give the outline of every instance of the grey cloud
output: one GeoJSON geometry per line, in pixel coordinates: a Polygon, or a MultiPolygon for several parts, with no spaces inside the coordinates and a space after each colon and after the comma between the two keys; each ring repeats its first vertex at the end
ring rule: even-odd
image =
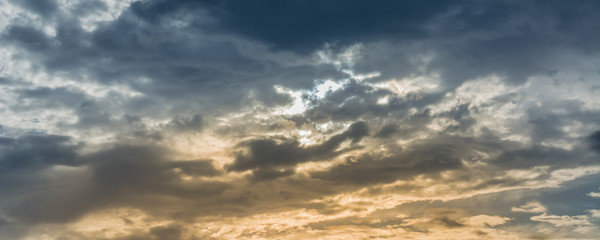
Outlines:
{"type": "MultiPolygon", "coordinates": [[[[13,82],[9,79],[5,77],[0,77],[0,85],[9,85],[9,84],[13,82]]],[[[2,71],[1,67],[0,69],[0,73],[2,71]]]]}
{"type": "Polygon", "coordinates": [[[22,46],[32,51],[45,51],[52,47],[51,39],[47,35],[41,31],[29,26],[20,26],[10,26],[7,32],[3,34],[6,39],[10,41],[13,41],[22,46]]]}
{"type": "Polygon", "coordinates": [[[162,226],[151,228],[148,233],[131,236],[121,239],[126,240],[133,240],[140,239],[138,240],[147,239],[154,239],[158,240],[163,239],[171,239],[175,240],[179,239],[183,239],[183,231],[181,226],[173,225],[167,226],[162,226]]]}
{"type": "Polygon", "coordinates": [[[79,127],[86,128],[90,128],[96,126],[111,126],[111,114],[105,110],[93,100],[82,101],[76,108],[76,113],[78,117],[78,122],[75,124],[79,127]]]}
{"type": "MultiPolygon", "coordinates": [[[[8,146],[16,140],[11,138],[5,137],[0,137],[0,145],[4,146],[8,146]]],[[[0,129],[1,131],[1,127],[0,129]]]]}
{"type": "Polygon", "coordinates": [[[85,101],[89,101],[86,94],[63,87],[56,88],[42,87],[32,88],[19,89],[15,91],[18,95],[18,98],[22,100],[34,100],[34,102],[27,104],[19,103],[13,108],[16,111],[30,110],[40,108],[75,108],[79,104],[85,101]]]}
{"type": "MultiPolygon", "coordinates": [[[[578,148],[582,147],[586,136],[599,126],[596,120],[600,117],[599,113],[595,111],[591,111],[584,108],[584,103],[576,100],[564,100],[562,101],[548,101],[544,102],[538,106],[534,106],[527,109],[528,127],[529,134],[536,145],[545,141],[551,141],[559,139],[575,143],[578,148]],[[578,124],[586,126],[583,130],[578,130],[565,131],[568,127],[578,124]]],[[[576,151],[563,151],[572,155],[576,151]]],[[[586,151],[582,149],[581,151],[586,151]]]]}
{"type": "Polygon", "coordinates": [[[433,176],[441,171],[448,170],[459,169],[463,167],[462,160],[470,154],[469,151],[476,149],[477,145],[473,145],[454,139],[450,141],[440,140],[437,142],[424,143],[406,150],[396,149],[393,154],[367,154],[350,158],[345,164],[339,165],[325,171],[315,172],[311,173],[312,177],[325,180],[336,183],[363,185],[391,182],[398,180],[406,180],[421,174],[428,174],[433,176]]]}
{"type": "MultiPolygon", "coordinates": [[[[201,240],[199,239],[214,240],[218,238],[211,237],[210,234],[204,234],[193,232],[194,228],[184,224],[180,224],[174,223],[175,224],[170,224],[158,226],[147,229],[140,229],[132,233],[125,236],[120,236],[111,239],[120,240],[161,240],[165,239],[174,240],[201,240]]],[[[93,235],[79,235],[75,233],[68,233],[63,236],[60,240],[74,240],[84,238],[94,240],[107,240],[103,237],[97,237],[93,235]]]]}
{"type": "Polygon", "coordinates": [[[395,124],[390,124],[383,126],[374,136],[374,137],[381,138],[387,138],[389,137],[398,131],[398,126],[395,124]]]}
{"type": "Polygon", "coordinates": [[[131,194],[150,195],[164,195],[182,198],[190,198],[196,196],[206,196],[217,195],[229,187],[229,185],[221,182],[203,182],[186,184],[179,179],[180,175],[197,176],[214,176],[220,174],[212,165],[211,160],[177,161],[168,160],[168,151],[156,146],[119,146],[115,148],[88,156],[89,165],[92,170],[92,183],[101,195],[124,200],[131,194]]]}
{"type": "Polygon", "coordinates": [[[5,147],[0,149],[0,172],[29,170],[54,165],[58,165],[75,166],[80,164],[78,150],[80,146],[73,144],[71,138],[63,136],[51,135],[30,135],[17,139],[3,138],[2,143],[5,147]]]}
{"type": "Polygon", "coordinates": [[[386,109],[387,108],[376,105],[377,98],[384,94],[381,92],[370,93],[374,90],[370,87],[352,80],[351,82],[345,85],[343,89],[333,92],[323,99],[324,100],[315,101],[315,103],[310,109],[306,111],[304,115],[312,121],[317,122],[338,121],[348,121],[357,119],[364,114],[369,112],[378,115],[382,115],[387,114],[386,109]]]}
{"type": "Polygon", "coordinates": [[[201,115],[197,114],[190,117],[184,117],[178,116],[172,119],[167,126],[181,132],[190,132],[197,131],[201,129],[203,125],[203,121],[201,115]]]}
{"type": "Polygon", "coordinates": [[[593,133],[588,137],[590,141],[592,148],[597,151],[600,152],[600,131],[597,131],[593,133]]]}
{"type": "Polygon", "coordinates": [[[232,31],[265,41],[279,48],[290,49],[305,51],[320,47],[325,42],[341,42],[345,44],[384,37],[418,38],[427,34],[421,27],[433,16],[441,13],[448,9],[448,3],[441,1],[425,1],[417,3],[401,3],[393,1],[384,1],[377,4],[370,4],[359,2],[350,3],[342,5],[317,1],[279,3],[275,1],[267,1],[259,3],[242,3],[231,1],[227,1],[211,6],[220,21],[221,26],[232,31]],[[276,34],[269,29],[281,29],[283,34],[276,34]]]}
{"type": "Polygon", "coordinates": [[[40,15],[44,17],[49,17],[53,14],[58,10],[58,6],[55,0],[10,0],[13,2],[18,4],[24,8],[40,15]]]}
{"type": "Polygon", "coordinates": [[[211,2],[184,1],[158,1],[134,4],[132,7],[137,15],[150,22],[154,22],[161,18],[193,9],[203,9],[217,22],[206,26],[213,31],[228,31],[263,41],[280,49],[292,49],[298,51],[308,51],[321,46],[325,42],[341,42],[345,44],[376,38],[401,36],[407,38],[422,37],[426,34],[423,28],[426,22],[434,16],[447,10],[450,4],[443,1],[425,1],[417,3],[400,3],[392,1],[384,1],[377,4],[355,3],[338,4],[315,1],[301,2],[289,2],[265,1],[258,3],[242,3],[233,1],[211,2]],[[273,28],[280,30],[281,35],[272,33],[273,28]],[[360,21],[355,16],[361,16],[360,21]]]}
{"type": "Polygon", "coordinates": [[[104,2],[100,0],[88,0],[86,1],[81,1],[79,2],[74,6],[72,11],[82,15],[84,16],[89,15],[95,12],[100,11],[107,10],[108,7],[105,2],[104,2]]]}
{"type": "Polygon", "coordinates": [[[392,38],[384,38],[364,44],[365,48],[364,58],[357,61],[356,68],[362,72],[380,71],[383,78],[404,77],[421,73],[424,65],[428,71],[438,71],[442,78],[442,87],[452,89],[467,80],[492,74],[505,76],[508,83],[520,84],[526,81],[528,77],[537,74],[544,74],[555,69],[557,60],[565,51],[586,52],[597,56],[598,51],[592,50],[594,43],[585,39],[595,39],[575,36],[595,34],[600,27],[594,23],[597,16],[592,13],[600,7],[597,3],[586,1],[575,4],[568,4],[558,1],[535,2],[531,1],[492,1],[487,3],[475,2],[453,6],[438,18],[433,17],[427,26],[429,34],[421,41],[404,41],[392,38]],[[422,60],[428,58],[423,56],[430,56],[432,61],[426,62],[422,60]],[[395,61],[389,61],[392,57],[395,61]]]}
{"type": "Polygon", "coordinates": [[[365,122],[355,122],[345,131],[337,135],[333,136],[323,143],[316,146],[305,147],[301,147],[297,141],[291,141],[279,143],[271,139],[266,139],[252,140],[244,143],[240,146],[248,148],[248,153],[240,152],[236,153],[236,159],[232,164],[227,166],[227,170],[234,171],[256,170],[252,173],[256,175],[260,175],[264,178],[269,178],[283,176],[293,173],[288,170],[274,170],[281,167],[286,168],[292,167],[300,163],[308,161],[321,161],[326,160],[350,149],[337,149],[344,140],[352,140],[353,145],[357,143],[364,137],[368,135],[368,130],[365,122]]]}
{"type": "Polygon", "coordinates": [[[477,121],[474,117],[470,116],[469,104],[463,104],[456,107],[450,111],[439,115],[438,117],[448,117],[455,120],[459,124],[448,127],[450,128],[445,131],[452,132],[465,132],[471,129],[477,121]]]}
{"type": "MultiPolygon", "coordinates": [[[[141,76],[149,77],[155,81],[152,87],[130,81],[125,81],[136,89],[149,95],[157,95],[176,104],[184,104],[184,99],[197,99],[196,92],[202,89],[214,89],[205,96],[212,102],[220,102],[221,108],[225,105],[238,107],[248,86],[261,90],[260,100],[270,103],[287,101],[270,89],[265,79],[274,80],[274,76],[286,76],[285,72],[294,70],[272,62],[258,61],[240,53],[238,44],[241,39],[229,40],[212,31],[201,32],[210,26],[193,24],[186,29],[187,34],[167,27],[168,20],[179,14],[196,10],[205,11],[217,21],[219,26],[242,35],[253,37],[288,48],[295,48],[305,43],[314,47],[315,43],[297,42],[298,37],[270,36],[263,27],[270,27],[269,19],[274,15],[262,13],[278,4],[271,2],[256,4],[246,4],[230,2],[216,3],[181,1],[149,1],[135,3],[115,21],[102,26],[89,35],[70,22],[60,22],[56,40],[62,44],[45,52],[45,65],[57,70],[67,70],[71,73],[83,72],[94,73],[98,80],[105,83],[141,76]],[[248,24],[253,22],[255,31],[246,32],[248,24]],[[236,69],[235,75],[222,66],[227,65],[236,69]],[[213,95],[215,85],[222,92],[213,95]],[[81,42],[90,42],[91,46],[84,46],[81,42]],[[256,15],[261,18],[247,18],[256,15]],[[146,20],[139,23],[138,18],[146,20]],[[197,34],[200,38],[191,38],[197,34]]],[[[332,28],[350,36],[361,36],[365,34],[371,36],[364,40],[368,58],[359,61],[357,68],[366,71],[380,71],[383,75],[378,79],[407,76],[423,61],[407,59],[399,62],[395,60],[409,54],[435,52],[434,57],[428,68],[432,71],[441,70],[443,83],[452,88],[464,81],[475,77],[496,73],[508,76],[508,81],[520,82],[530,74],[550,70],[542,62],[555,46],[550,41],[543,40],[546,35],[562,40],[569,31],[586,32],[581,27],[569,28],[556,25],[527,25],[531,16],[525,14],[528,10],[548,6],[535,13],[543,17],[551,17],[555,6],[565,7],[567,13],[583,10],[585,18],[592,18],[589,12],[597,5],[587,1],[581,6],[558,3],[478,2],[463,5],[434,1],[415,4],[385,2],[371,6],[369,12],[382,10],[384,14],[360,14],[366,19],[359,31],[350,31],[332,28]],[[407,32],[423,32],[414,36],[429,37],[419,45],[400,44],[404,41],[386,41],[390,39],[404,39],[407,32]],[[424,14],[390,14],[390,9],[415,9],[424,14]],[[366,27],[376,23],[378,28],[366,27]],[[404,50],[388,52],[399,47],[404,50]],[[521,55],[529,56],[533,59],[524,59],[521,55]],[[417,27],[409,31],[408,26],[417,27]],[[522,59],[521,63],[511,59],[522,59]]],[[[307,21],[301,15],[314,11],[331,17],[336,16],[341,22],[324,21],[328,24],[339,25],[344,21],[354,22],[353,11],[364,11],[364,5],[357,3],[340,6],[348,11],[336,11],[328,4],[314,3],[323,8],[316,8],[308,3],[279,3],[283,12],[295,10],[282,24],[298,24],[316,27],[315,22],[307,21]]],[[[14,34],[23,43],[39,43],[47,48],[51,45],[46,36],[30,28],[29,33],[14,34]]],[[[301,80],[291,81],[277,77],[285,84],[306,87],[312,85],[312,79],[329,77],[332,73],[313,75],[303,74],[301,80]]],[[[320,25],[316,34],[303,35],[320,42],[340,40],[336,34],[326,37],[332,30],[320,25]]],[[[556,20],[569,26],[577,26],[573,17],[564,17],[556,20]]],[[[353,117],[354,113],[340,111],[334,115],[353,117]]],[[[384,109],[377,109],[374,105],[370,110],[386,113],[384,109]]]]}
{"type": "Polygon", "coordinates": [[[440,225],[449,228],[463,227],[467,225],[460,222],[460,217],[464,217],[465,213],[459,209],[429,209],[425,215],[426,216],[432,216],[432,219],[424,224],[428,225],[430,224],[435,225],[440,225]]]}
{"type": "MultiPolygon", "coordinates": [[[[341,75],[331,66],[317,66],[308,62],[289,66],[283,65],[271,59],[263,60],[261,56],[250,55],[241,52],[240,48],[248,48],[249,41],[187,28],[180,29],[174,28],[168,24],[168,20],[155,22],[144,23],[134,14],[135,4],[131,9],[124,11],[117,20],[100,25],[94,32],[87,32],[82,29],[78,20],[64,16],[56,21],[56,35],[53,39],[40,30],[29,26],[11,25],[3,38],[6,43],[20,46],[20,50],[26,50],[28,59],[42,66],[49,74],[56,73],[75,79],[85,78],[101,84],[112,85],[117,83],[127,85],[144,95],[122,101],[126,110],[133,112],[143,111],[147,115],[158,115],[156,111],[145,111],[149,107],[148,100],[162,104],[171,115],[188,115],[182,109],[193,111],[206,110],[224,112],[238,109],[255,101],[263,102],[267,107],[289,103],[290,99],[285,95],[277,93],[273,88],[273,82],[280,82],[284,85],[307,88],[311,87],[314,79],[341,75]],[[138,108],[142,102],[147,102],[142,108],[138,108]],[[253,98],[247,101],[253,91],[253,98]],[[147,83],[139,79],[148,79],[147,83]]],[[[272,53],[259,50],[256,54],[263,55],[272,53]]]]}
{"type": "Polygon", "coordinates": [[[406,120],[405,124],[407,124],[417,118],[420,118],[420,124],[430,120],[429,106],[443,100],[444,93],[437,92],[428,94],[412,93],[408,93],[405,98],[395,97],[395,93],[392,93],[386,90],[378,90],[365,84],[355,81],[351,81],[343,88],[331,93],[321,100],[316,102],[304,113],[304,117],[313,122],[342,121],[351,121],[365,116],[376,119],[390,119],[398,124],[406,120]],[[390,100],[388,104],[384,105],[376,104],[380,97],[389,95],[390,100]],[[408,112],[412,108],[417,109],[418,113],[411,116],[408,112]]]}
{"type": "Polygon", "coordinates": [[[187,183],[181,180],[181,176],[200,177],[208,177],[222,174],[213,165],[211,160],[176,161],[169,159],[167,150],[154,146],[117,146],[91,154],[83,155],[77,153],[79,147],[70,143],[69,138],[60,136],[30,136],[6,142],[9,147],[0,148],[2,155],[2,168],[1,175],[5,202],[2,204],[10,218],[22,223],[62,222],[73,220],[89,212],[106,207],[125,206],[132,206],[154,212],[153,207],[166,195],[183,201],[200,197],[207,199],[217,196],[231,186],[226,183],[209,180],[196,181],[192,183],[187,183]],[[79,170],[62,174],[60,179],[42,173],[52,171],[40,168],[59,165],[71,166],[79,170]],[[36,190],[28,194],[24,194],[27,189],[36,190]]]}
{"type": "Polygon", "coordinates": [[[575,165],[580,165],[594,163],[593,157],[584,155],[585,150],[580,147],[571,151],[558,148],[548,147],[537,146],[530,148],[507,149],[500,155],[491,161],[494,164],[505,168],[518,169],[523,169],[543,165],[551,165],[557,168],[564,167],[568,165],[574,166],[575,165]]]}
{"type": "MultiPolygon", "coordinates": [[[[523,83],[529,75],[553,70],[548,61],[559,54],[556,49],[570,48],[579,51],[590,51],[594,43],[583,39],[594,39],[592,29],[597,29],[594,11],[600,7],[592,1],[585,1],[578,4],[568,4],[558,1],[539,2],[495,1],[483,3],[474,1],[460,4],[435,1],[427,1],[414,4],[383,2],[366,7],[359,3],[344,4],[340,6],[320,3],[286,3],[264,2],[259,4],[224,2],[217,4],[195,4],[185,1],[164,2],[158,1],[137,9],[136,13],[149,19],[181,8],[207,8],[222,28],[270,43],[279,48],[305,51],[320,48],[324,42],[341,42],[342,47],[357,42],[375,43],[388,41],[400,47],[408,45],[420,49],[423,54],[434,52],[435,56],[429,66],[431,70],[442,70],[445,86],[452,88],[466,80],[495,73],[506,76],[510,83],[523,83]],[[310,29],[311,35],[297,31],[287,34],[273,34],[272,28],[278,26],[283,29],[310,29]],[[360,11],[360,24],[354,24],[356,11],[360,11]],[[423,44],[409,45],[416,40],[422,40],[423,44]],[[572,37],[591,34],[590,38],[572,37]],[[305,15],[311,15],[311,21],[306,20],[305,15]],[[344,26],[353,26],[352,31],[344,26]],[[563,14],[557,14],[558,8],[563,14]],[[540,22],[535,19],[547,19],[540,22]],[[397,14],[406,11],[411,13],[397,14]],[[295,28],[289,26],[305,26],[295,28]]],[[[390,61],[389,47],[384,54],[363,60],[370,62],[359,66],[377,66],[364,71],[380,71],[386,77],[405,76],[416,71],[410,69],[417,64],[413,60],[390,61]]],[[[403,59],[401,50],[393,59],[403,59]]],[[[404,48],[409,53],[420,53],[415,50],[404,48]]]]}
{"type": "MultiPolygon", "coordinates": [[[[371,153],[362,155],[349,157],[345,163],[324,171],[311,172],[311,177],[340,184],[359,185],[363,186],[379,183],[387,183],[399,180],[409,180],[418,175],[424,175],[434,178],[442,171],[453,170],[455,174],[452,181],[468,181],[475,176],[482,180],[492,176],[494,172],[501,173],[507,170],[516,169],[528,169],[538,166],[552,166],[551,170],[568,167],[583,166],[597,163],[595,156],[587,154],[582,143],[578,144],[575,149],[569,150],[559,148],[539,146],[525,147],[515,142],[501,140],[492,135],[481,138],[460,137],[441,133],[437,137],[413,145],[409,148],[403,149],[392,144],[386,145],[390,149],[384,154],[371,153]],[[480,176],[463,165],[466,163],[471,164],[482,160],[486,165],[483,171],[491,175],[485,176],[480,176]],[[484,152],[494,157],[481,159],[476,152],[484,152]]],[[[471,190],[488,189],[486,188],[517,186],[525,181],[499,176],[472,187],[471,190]]],[[[543,174],[538,177],[539,181],[550,178],[549,174],[543,174]]]]}
{"type": "Polygon", "coordinates": [[[181,161],[166,161],[166,150],[150,146],[146,147],[122,146],[90,156],[89,164],[93,169],[93,178],[96,183],[110,188],[116,191],[120,188],[136,191],[171,191],[184,193],[189,190],[177,186],[167,187],[168,185],[177,184],[178,170],[184,174],[194,176],[212,176],[218,173],[209,160],[181,161]]]}

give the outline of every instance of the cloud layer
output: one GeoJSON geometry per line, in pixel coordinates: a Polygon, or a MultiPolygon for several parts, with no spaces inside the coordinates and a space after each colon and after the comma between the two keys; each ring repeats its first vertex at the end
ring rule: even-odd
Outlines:
{"type": "Polygon", "coordinates": [[[80,1],[53,0],[29,1],[1,0],[0,5],[0,169],[0,237],[10,239],[365,239],[599,239],[598,193],[600,168],[600,50],[600,5],[595,1],[417,1],[344,2],[340,1],[204,1],[170,0],[117,1],[108,0],[80,1]]]}

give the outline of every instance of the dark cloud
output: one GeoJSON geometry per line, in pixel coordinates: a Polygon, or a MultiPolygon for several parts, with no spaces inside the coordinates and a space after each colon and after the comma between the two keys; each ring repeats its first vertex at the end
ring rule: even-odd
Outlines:
{"type": "Polygon", "coordinates": [[[326,42],[340,42],[344,44],[349,44],[386,37],[397,37],[410,39],[426,36],[425,25],[431,18],[448,10],[451,4],[446,1],[430,1],[410,2],[382,1],[376,4],[361,2],[350,2],[342,4],[334,2],[312,1],[298,1],[282,2],[274,1],[248,2],[225,1],[214,4],[207,4],[213,16],[220,21],[219,27],[257,39],[264,41],[278,48],[308,51],[321,47],[326,42]]]}
{"type": "Polygon", "coordinates": [[[100,0],[89,0],[87,1],[81,1],[77,3],[72,11],[77,13],[83,16],[86,16],[98,11],[103,11],[107,10],[108,7],[106,3],[100,0]]]}
{"type": "Polygon", "coordinates": [[[180,161],[167,161],[165,158],[166,150],[155,147],[137,147],[133,146],[129,147],[120,147],[98,153],[89,157],[90,165],[94,169],[93,176],[95,182],[101,185],[111,186],[110,188],[116,191],[120,188],[131,190],[148,191],[156,190],[163,191],[186,192],[186,189],[173,186],[175,188],[167,188],[168,185],[177,183],[177,179],[180,174],[192,176],[213,176],[219,173],[208,160],[180,161]]]}
{"type": "MultiPolygon", "coordinates": [[[[84,82],[91,81],[108,86],[123,84],[144,95],[121,102],[130,113],[142,111],[146,114],[157,115],[156,111],[147,110],[156,102],[172,107],[170,115],[187,115],[191,112],[182,112],[183,108],[191,111],[208,110],[224,112],[234,110],[258,100],[268,106],[282,105],[290,102],[290,98],[273,90],[273,81],[295,87],[310,88],[315,78],[328,78],[334,76],[344,76],[331,66],[317,66],[313,64],[302,64],[284,65],[275,59],[262,59],[262,55],[273,54],[265,50],[253,49],[248,46],[256,45],[245,40],[220,35],[208,34],[192,27],[174,28],[169,24],[174,21],[180,21],[179,17],[162,21],[142,22],[135,13],[138,3],[122,13],[117,20],[100,25],[94,32],[85,32],[76,19],[65,17],[56,21],[56,34],[53,38],[37,28],[21,25],[10,25],[2,36],[4,42],[28,51],[28,58],[50,73],[58,74],[84,82]]],[[[283,61],[297,61],[293,57],[283,61]]]]}
{"type": "Polygon", "coordinates": [[[374,137],[381,138],[387,138],[389,137],[398,131],[398,126],[394,124],[390,124],[383,126],[374,136],[374,137]]]}
{"type": "Polygon", "coordinates": [[[252,140],[244,143],[240,146],[247,148],[247,152],[237,152],[235,161],[226,168],[231,171],[242,171],[255,169],[253,175],[261,175],[257,178],[272,178],[291,174],[290,170],[275,170],[280,167],[287,168],[296,166],[297,164],[309,161],[321,161],[328,160],[352,148],[342,149],[338,149],[341,143],[346,140],[351,140],[352,144],[356,144],[364,137],[368,135],[368,130],[365,122],[355,122],[345,131],[337,135],[333,136],[321,144],[315,146],[303,147],[296,141],[290,141],[279,143],[272,139],[268,139],[252,140]]]}
{"type": "MultiPolygon", "coordinates": [[[[20,25],[11,26],[5,38],[28,49],[49,69],[78,76],[87,75],[104,84],[123,83],[146,95],[142,100],[126,103],[131,111],[139,111],[145,108],[135,108],[142,102],[166,100],[180,110],[183,106],[190,108],[212,108],[210,103],[219,102],[220,112],[227,106],[233,109],[242,106],[252,89],[258,93],[256,99],[270,106],[286,103],[290,100],[272,89],[273,81],[289,86],[309,88],[314,80],[343,75],[325,66],[285,66],[273,61],[265,61],[243,52],[245,40],[221,36],[221,31],[210,31],[211,25],[193,24],[181,29],[173,28],[168,23],[189,15],[192,23],[203,17],[191,14],[197,10],[214,18],[219,29],[259,39],[283,48],[304,48],[314,50],[324,42],[337,41],[364,42],[364,58],[358,59],[356,66],[361,72],[380,71],[382,79],[414,74],[419,65],[425,62],[403,57],[436,52],[435,57],[427,64],[430,71],[441,71],[444,86],[454,87],[466,80],[494,73],[508,76],[507,81],[520,82],[532,73],[549,71],[550,65],[544,66],[543,59],[552,59],[554,48],[553,41],[545,40],[554,31],[561,33],[569,28],[555,30],[553,26],[520,26],[528,23],[523,13],[536,7],[534,3],[500,2],[458,4],[436,1],[413,3],[384,2],[377,4],[351,3],[341,4],[312,2],[263,2],[259,3],[170,1],[147,1],[135,3],[115,21],[102,25],[91,33],[84,32],[76,21],[58,21],[56,37],[52,39],[38,29],[20,25]],[[271,24],[281,25],[283,29],[295,29],[292,34],[272,34],[271,24]],[[393,39],[419,39],[428,38],[419,45],[398,43],[393,39]],[[143,84],[132,79],[150,78],[153,84],[143,84]],[[286,16],[276,21],[270,21],[278,16],[286,16]],[[338,25],[353,26],[352,28],[337,27],[338,25]],[[301,31],[316,31],[309,35],[301,31]]],[[[341,109],[325,109],[313,116],[332,114],[336,119],[351,119],[361,112],[369,111],[384,115],[391,109],[400,110],[439,100],[438,95],[429,95],[417,102],[397,101],[386,107],[377,106],[371,98],[362,104],[359,99],[351,100],[341,109]],[[362,106],[365,110],[351,110],[347,106],[362,106]]],[[[552,15],[553,10],[541,8],[539,16],[552,15]]],[[[567,5],[567,12],[583,7],[567,5]]],[[[359,96],[377,96],[356,92],[359,96]]]]}
{"type": "MultiPolygon", "coordinates": [[[[507,82],[522,83],[532,74],[553,70],[547,60],[561,53],[555,51],[557,47],[565,47],[588,51],[593,42],[583,40],[592,38],[575,38],[571,36],[594,34],[590,29],[598,29],[598,24],[589,24],[595,17],[594,10],[600,6],[592,1],[583,1],[577,4],[568,4],[558,1],[537,2],[533,1],[491,1],[487,2],[469,1],[458,4],[445,1],[421,1],[417,3],[407,3],[392,1],[384,1],[376,4],[357,2],[348,3],[295,1],[282,3],[277,1],[263,1],[256,3],[225,1],[200,3],[187,1],[158,1],[133,4],[132,9],[135,14],[150,22],[157,22],[177,12],[201,9],[217,23],[197,25],[207,29],[218,29],[260,40],[278,49],[289,49],[302,52],[310,52],[322,47],[324,43],[338,43],[341,47],[360,42],[368,43],[386,41],[410,44],[415,41],[424,40],[420,47],[424,53],[435,51],[437,55],[430,64],[430,68],[442,71],[448,87],[453,87],[465,80],[496,73],[507,76],[507,82]],[[534,21],[535,19],[553,19],[545,22],[534,21]],[[581,27],[586,18],[586,27],[581,27]]],[[[379,70],[386,78],[404,74],[400,71],[411,72],[410,62],[384,61],[390,58],[388,53],[368,59],[370,65],[377,66],[379,70]]]]}
{"type": "Polygon", "coordinates": [[[0,145],[4,146],[8,146],[15,141],[15,139],[4,137],[0,137],[0,145]]]}
{"type": "MultiPolygon", "coordinates": [[[[596,158],[585,153],[584,145],[580,143],[574,150],[567,150],[562,148],[538,146],[525,147],[515,142],[501,140],[491,134],[485,138],[467,138],[441,134],[435,138],[412,145],[405,149],[391,144],[385,146],[391,149],[382,154],[372,153],[356,156],[348,157],[345,163],[324,171],[310,173],[312,177],[341,184],[348,184],[367,185],[377,183],[387,183],[399,180],[409,180],[418,175],[426,175],[434,178],[442,171],[454,170],[457,174],[453,176],[456,181],[465,181],[478,175],[465,168],[464,164],[472,164],[484,160],[489,167],[486,171],[495,171],[502,172],[513,169],[530,169],[537,166],[550,166],[554,169],[589,165],[597,162],[596,158]],[[491,158],[482,159],[478,156],[478,152],[483,152],[496,156],[491,158]]],[[[472,187],[472,190],[500,187],[515,186],[523,183],[523,181],[504,177],[496,177],[472,187]]],[[[546,179],[551,176],[543,173],[538,179],[546,179]]],[[[480,180],[485,179],[490,176],[480,176],[480,180]]],[[[451,128],[451,133],[455,130],[451,128]]]]}
{"type": "Polygon", "coordinates": [[[592,148],[593,149],[599,152],[600,152],[600,131],[597,131],[593,133],[589,136],[589,138],[592,148]]]}
{"type": "Polygon", "coordinates": [[[78,105],[76,109],[76,113],[78,118],[77,126],[82,128],[87,129],[98,126],[100,127],[109,126],[111,125],[111,114],[100,105],[95,102],[96,101],[90,100],[86,100],[88,101],[83,101],[78,105]]]}
{"type": "Polygon", "coordinates": [[[12,41],[18,44],[23,47],[32,51],[44,51],[48,50],[51,46],[51,40],[46,34],[39,30],[32,27],[26,26],[10,26],[6,33],[3,34],[5,39],[12,41]]]}
{"type": "Polygon", "coordinates": [[[423,70],[417,66],[425,65],[429,71],[436,70],[441,73],[443,80],[443,87],[453,88],[467,80],[493,74],[505,76],[505,81],[515,84],[520,84],[526,81],[529,76],[546,73],[555,69],[557,58],[566,51],[586,52],[597,55],[597,51],[591,50],[589,46],[597,44],[587,40],[595,37],[586,38],[574,37],[593,33],[593,29],[599,29],[600,25],[583,22],[596,22],[594,13],[600,6],[592,1],[583,1],[576,4],[568,4],[558,1],[490,1],[486,2],[468,1],[448,7],[446,11],[432,16],[421,30],[427,34],[418,41],[410,41],[401,36],[379,38],[372,44],[365,44],[365,57],[356,64],[356,68],[363,72],[380,71],[383,78],[410,76],[423,70]],[[418,56],[435,56],[428,62],[423,62],[418,56]],[[576,12],[579,17],[573,17],[576,12]],[[389,61],[392,57],[395,61],[389,61]]]}
{"type": "Polygon", "coordinates": [[[77,151],[80,147],[72,143],[72,139],[66,136],[48,135],[30,135],[18,139],[2,138],[1,144],[5,147],[0,149],[0,172],[10,171],[27,170],[54,165],[58,165],[75,166],[81,164],[77,151]]]}
{"type": "Polygon", "coordinates": [[[205,177],[216,176],[221,173],[213,165],[211,160],[174,161],[168,158],[168,151],[158,146],[120,146],[85,155],[78,154],[79,147],[70,143],[69,138],[61,136],[28,136],[20,139],[5,141],[7,146],[2,149],[2,169],[0,176],[3,180],[3,193],[13,195],[6,203],[11,205],[9,216],[20,221],[33,223],[70,221],[84,214],[103,207],[129,205],[144,208],[140,203],[158,201],[163,195],[184,199],[217,196],[226,189],[231,188],[229,184],[216,181],[198,181],[187,183],[180,178],[185,177],[205,177]],[[40,167],[62,166],[60,165],[75,167],[71,172],[65,172],[61,179],[56,179],[50,176],[38,175],[40,167]],[[38,189],[28,194],[22,195],[25,189],[38,189]],[[147,199],[140,202],[141,198],[147,199]],[[20,201],[13,202],[16,198],[20,201]]]}
{"type": "Polygon", "coordinates": [[[556,167],[574,164],[574,158],[577,164],[593,163],[593,159],[587,158],[578,152],[565,150],[559,148],[545,147],[522,148],[511,150],[507,149],[502,154],[492,161],[495,164],[509,168],[529,168],[541,165],[551,165],[556,167]]]}
{"type": "Polygon", "coordinates": [[[403,120],[407,120],[401,128],[408,127],[408,125],[415,125],[424,124],[431,119],[430,106],[442,100],[444,95],[440,93],[423,94],[417,93],[408,93],[406,97],[399,97],[387,90],[378,90],[370,86],[353,81],[351,81],[343,88],[328,95],[323,99],[315,102],[303,115],[311,122],[346,121],[351,121],[365,116],[371,118],[390,119],[399,125],[403,120]],[[385,105],[377,104],[378,100],[387,95],[389,98],[389,103],[385,105]],[[419,110],[419,114],[410,115],[409,111],[414,108],[419,110]],[[415,122],[418,117],[419,121],[415,122]]]}
{"type": "Polygon", "coordinates": [[[471,130],[473,126],[478,121],[474,117],[470,116],[469,104],[463,104],[456,107],[450,111],[439,115],[439,117],[448,117],[454,120],[459,124],[451,126],[446,131],[453,132],[465,132],[471,130]]]}
{"type": "Polygon", "coordinates": [[[399,148],[392,154],[388,153],[384,155],[375,153],[349,158],[345,164],[339,165],[325,171],[311,173],[312,177],[337,183],[341,183],[362,185],[391,182],[398,180],[406,180],[421,174],[430,174],[433,176],[442,171],[448,170],[459,169],[463,167],[462,159],[469,155],[469,151],[475,150],[476,145],[458,141],[460,139],[453,139],[453,141],[445,141],[425,143],[403,151],[399,148]]]}

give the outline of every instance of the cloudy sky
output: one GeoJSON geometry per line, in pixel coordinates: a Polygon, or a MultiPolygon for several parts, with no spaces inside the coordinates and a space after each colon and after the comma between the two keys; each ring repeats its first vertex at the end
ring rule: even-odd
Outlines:
{"type": "Polygon", "coordinates": [[[0,0],[0,239],[96,240],[289,239],[600,239],[600,1],[356,1],[290,0],[231,1],[155,0],[0,0]]]}

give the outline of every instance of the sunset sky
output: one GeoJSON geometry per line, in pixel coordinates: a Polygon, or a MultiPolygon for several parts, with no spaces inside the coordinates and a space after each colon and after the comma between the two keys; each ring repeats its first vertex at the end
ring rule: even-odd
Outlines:
{"type": "Polygon", "coordinates": [[[57,240],[356,239],[600,239],[600,1],[467,0],[461,1],[206,0],[0,0],[0,239],[57,240]]]}

